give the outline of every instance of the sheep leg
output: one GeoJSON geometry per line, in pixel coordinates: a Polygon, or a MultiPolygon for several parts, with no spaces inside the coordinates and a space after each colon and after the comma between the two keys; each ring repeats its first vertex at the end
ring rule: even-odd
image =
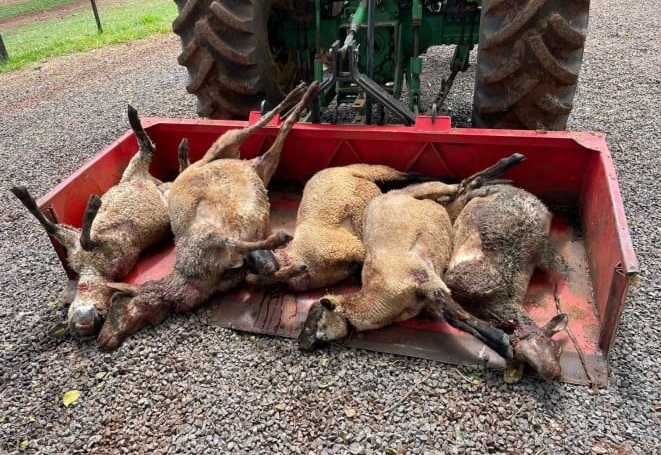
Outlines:
{"type": "Polygon", "coordinates": [[[406,181],[409,175],[418,175],[416,174],[411,174],[396,170],[388,166],[382,165],[372,165],[360,163],[347,166],[347,168],[351,170],[351,174],[355,177],[364,179],[369,181],[376,182],[406,181]]]}
{"type": "Polygon", "coordinates": [[[188,139],[184,138],[180,143],[178,149],[178,153],[179,175],[190,165],[190,148],[188,139]]]}
{"type": "Polygon", "coordinates": [[[275,273],[268,275],[255,274],[251,273],[246,276],[246,283],[259,286],[267,286],[276,284],[286,282],[295,277],[305,273],[309,270],[306,265],[302,263],[299,263],[284,267],[276,271],[275,273]]]}
{"type": "Polygon", "coordinates": [[[63,225],[54,223],[47,219],[39,209],[34,199],[29,193],[26,187],[22,186],[13,186],[10,190],[23,204],[26,208],[38,221],[47,233],[56,239],[66,250],[69,256],[79,247],[79,233],[76,229],[63,225]]]}
{"type": "Polygon", "coordinates": [[[508,336],[505,332],[474,316],[465,310],[448,295],[443,293],[441,297],[436,299],[435,303],[442,306],[442,313],[446,321],[451,325],[474,336],[506,360],[512,359],[513,355],[512,347],[508,336]]]}
{"type": "Polygon", "coordinates": [[[347,166],[353,176],[377,183],[377,184],[394,183],[409,184],[425,182],[436,180],[435,178],[423,174],[410,172],[405,172],[397,170],[385,165],[374,165],[358,163],[347,166]]]}
{"type": "Polygon", "coordinates": [[[236,252],[240,254],[245,254],[252,251],[259,250],[271,250],[279,248],[287,244],[292,240],[292,236],[284,230],[280,230],[277,232],[272,234],[265,239],[257,241],[246,241],[230,239],[225,238],[220,241],[222,245],[235,248],[236,252]]]}
{"type": "Polygon", "coordinates": [[[507,360],[512,359],[513,355],[512,347],[508,336],[504,331],[493,326],[469,313],[455,301],[452,298],[449,291],[441,279],[436,280],[433,276],[431,280],[419,285],[420,292],[427,297],[430,303],[427,307],[436,317],[443,319],[451,325],[456,328],[472,335],[507,360]]]}
{"type": "Polygon", "coordinates": [[[283,282],[307,272],[309,268],[303,263],[297,263],[282,268],[275,272],[274,276],[278,281],[283,282]]]}
{"type": "Polygon", "coordinates": [[[256,122],[254,124],[240,130],[240,134],[236,138],[238,141],[242,142],[250,136],[256,131],[265,126],[278,114],[282,112],[290,106],[297,100],[304,96],[306,89],[306,83],[301,83],[296,87],[273,109],[265,114],[256,122]]]}
{"type": "Polygon", "coordinates": [[[427,182],[411,185],[401,189],[389,191],[390,193],[403,194],[408,195],[417,199],[431,199],[435,200],[443,198],[451,198],[455,196],[459,189],[459,185],[455,184],[448,184],[437,181],[433,181],[431,182],[427,182]]]}
{"type": "Polygon", "coordinates": [[[102,204],[101,198],[95,195],[91,195],[88,202],[83,218],[82,228],[80,236],[80,244],[83,250],[90,251],[95,248],[98,244],[91,239],[91,230],[93,222],[102,204]]]}
{"type": "Polygon", "coordinates": [[[470,189],[473,189],[482,186],[486,182],[494,179],[499,175],[505,172],[514,166],[519,164],[525,160],[525,156],[519,153],[514,153],[508,157],[500,159],[497,163],[481,171],[470,176],[462,181],[460,185],[460,193],[470,189]]]}
{"type": "Polygon", "coordinates": [[[230,158],[235,159],[239,159],[239,147],[244,141],[256,131],[268,124],[274,117],[285,109],[302,96],[305,91],[305,83],[301,83],[288,94],[283,101],[270,111],[265,114],[254,124],[242,129],[232,130],[226,132],[218,138],[204,156],[199,162],[201,164],[208,163],[217,159],[230,158]]]}
{"type": "Polygon", "coordinates": [[[126,182],[134,180],[145,180],[152,181],[157,184],[161,183],[159,180],[154,178],[149,172],[149,167],[151,163],[155,149],[153,144],[142,126],[136,109],[129,105],[127,111],[130,126],[133,131],[139,146],[139,151],[129,162],[119,182],[126,182]]]}
{"type": "Polygon", "coordinates": [[[317,95],[319,91],[319,82],[313,81],[301,99],[296,105],[292,113],[287,118],[282,125],[278,134],[274,142],[267,152],[253,160],[253,167],[264,183],[267,187],[271,179],[277,168],[280,158],[285,139],[295,123],[299,120],[300,115],[302,111],[317,95]]]}

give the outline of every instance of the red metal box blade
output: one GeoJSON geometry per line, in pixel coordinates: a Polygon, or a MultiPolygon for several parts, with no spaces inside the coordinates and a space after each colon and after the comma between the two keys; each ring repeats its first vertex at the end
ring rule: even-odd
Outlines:
{"type": "MultiPolygon", "coordinates": [[[[414,127],[297,124],[287,138],[275,183],[270,190],[273,229],[284,227],[293,230],[300,193],[291,188],[300,188],[316,172],[324,168],[359,162],[385,164],[399,169],[459,180],[514,152],[526,154],[526,162],[506,174],[517,185],[539,196],[554,212],[552,236],[572,269],[571,276],[553,287],[541,272],[533,276],[524,305],[533,318],[541,324],[561,310],[570,316],[569,328],[574,340],[564,332],[556,336],[565,344],[562,362],[564,380],[571,383],[605,385],[607,381],[607,361],[630,283],[638,268],[629,235],[614,166],[603,135],[595,133],[545,132],[469,129],[451,129],[447,118],[435,119],[421,116],[414,127]]],[[[391,327],[355,335],[347,342],[349,346],[465,364],[487,363],[491,366],[502,367],[503,361],[481,343],[443,323],[415,319],[391,327]]],[[[214,298],[207,307],[211,320],[219,325],[245,331],[289,337],[297,337],[310,304],[328,289],[294,295],[245,287],[214,298]]],[[[132,133],[128,132],[39,200],[40,209],[55,221],[79,226],[89,194],[101,194],[119,179],[126,163],[138,148],[132,133]]],[[[181,138],[188,137],[191,147],[191,160],[197,160],[218,136],[229,129],[243,127],[247,122],[233,121],[154,119],[144,120],[148,134],[158,147],[151,171],[162,179],[173,179],[177,166],[177,148],[181,138]]],[[[171,270],[173,259],[172,245],[163,245],[144,255],[126,281],[138,283],[164,276],[171,270]]],[[[243,158],[252,158],[266,151],[278,132],[278,119],[245,141],[241,149],[243,158]]],[[[356,282],[348,282],[332,288],[332,292],[348,292],[356,289],[356,282]]],[[[61,248],[56,248],[66,268],[64,253],[61,248]]]]}

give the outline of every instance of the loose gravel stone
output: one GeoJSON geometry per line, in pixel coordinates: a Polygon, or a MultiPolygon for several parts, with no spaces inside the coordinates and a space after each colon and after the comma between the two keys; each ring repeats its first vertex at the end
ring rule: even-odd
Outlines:
{"type": "MultiPolygon", "coordinates": [[[[141,331],[112,353],[100,352],[92,342],[49,338],[47,329],[64,318],[66,309],[55,302],[67,278],[44,232],[8,191],[10,185],[26,184],[35,195],[42,195],[129,129],[124,113],[129,102],[144,116],[195,117],[195,99],[185,93],[186,72],[176,64],[180,42],[168,35],[40,63],[37,67],[0,76],[3,100],[0,109],[0,334],[0,452],[52,454],[159,454],[275,453],[332,454],[501,453],[550,454],[603,453],[626,455],[660,453],[661,382],[658,311],[661,294],[661,245],[659,139],[661,132],[660,36],[656,1],[592,0],[590,28],[580,80],[569,129],[605,131],[614,158],[632,237],[641,268],[640,282],[632,289],[611,357],[608,390],[598,390],[525,378],[518,385],[504,385],[497,372],[478,372],[479,384],[469,384],[456,373],[471,374],[470,368],[334,346],[319,354],[303,356],[289,340],[236,333],[209,325],[203,309],[191,315],[175,315],[159,326],[141,331]],[[80,400],[65,408],[61,400],[64,391],[81,390],[80,400]],[[403,401],[399,401],[419,380],[426,377],[403,401]]],[[[473,72],[459,75],[447,104],[456,126],[469,126],[472,97],[473,72]]],[[[424,81],[423,104],[430,102],[448,69],[451,52],[434,48],[426,56],[424,81]]]]}

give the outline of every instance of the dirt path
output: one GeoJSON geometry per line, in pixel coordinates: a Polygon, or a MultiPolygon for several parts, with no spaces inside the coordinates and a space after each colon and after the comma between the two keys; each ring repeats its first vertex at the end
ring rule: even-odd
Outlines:
{"type": "MultiPolygon", "coordinates": [[[[180,45],[177,35],[159,35],[135,42],[131,42],[52,59],[42,62],[31,68],[0,75],[0,82],[3,88],[3,103],[2,110],[6,112],[26,109],[32,105],[66,89],[83,85],[90,80],[98,80],[100,74],[110,78],[120,66],[136,65],[145,54],[156,55],[178,52],[180,45]]],[[[176,57],[172,56],[173,68],[176,64],[176,57]]]]}

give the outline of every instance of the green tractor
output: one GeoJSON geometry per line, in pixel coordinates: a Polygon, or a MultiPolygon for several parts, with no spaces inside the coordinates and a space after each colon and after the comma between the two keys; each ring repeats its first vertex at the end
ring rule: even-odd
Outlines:
{"type": "Polygon", "coordinates": [[[176,0],[180,12],[172,27],[181,38],[183,50],[177,61],[189,71],[188,92],[197,95],[199,116],[211,118],[246,118],[250,110],[258,110],[263,103],[276,104],[300,80],[319,80],[323,90],[312,113],[312,121],[318,120],[320,106],[349,104],[357,110],[356,118],[367,123],[382,122],[386,108],[406,124],[413,123],[417,113],[439,113],[456,75],[468,68],[470,51],[477,45],[477,61],[473,107],[473,126],[485,128],[564,130],[572,105],[582,58],[590,0],[176,0]],[[438,94],[431,106],[420,106],[420,76],[423,70],[421,54],[435,45],[455,45],[447,78],[437,88],[438,94]],[[400,101],[405,80],[408,102],[400,101]]]}

